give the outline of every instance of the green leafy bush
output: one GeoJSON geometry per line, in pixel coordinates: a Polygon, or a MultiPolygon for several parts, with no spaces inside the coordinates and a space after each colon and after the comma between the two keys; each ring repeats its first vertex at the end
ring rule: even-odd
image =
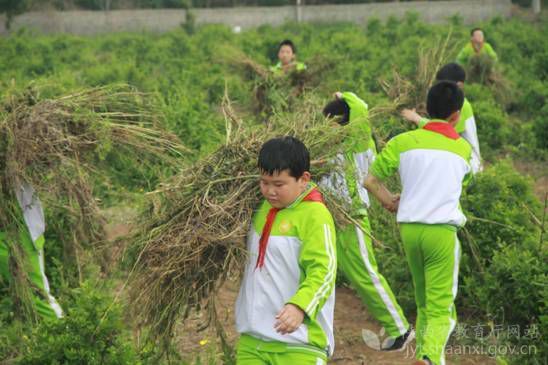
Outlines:
{"type": "MultiPolygon", "coordinates": [[[[465,310],[467,315],[476,318],[482,318],[506,329],[510,326],[516,326],[522,330],[536,326],[545,332],[547,323],[546,308],[548,301],[548,291],[545,284],[547,279],[546,262],[548,258],[547,246],[541,238],[541,230],[539,226],[541,209],[538,199],[533,193],[531,180],[515,171],[510,162],[502,161],[490,167],[475,179],[464,195],[462,203],[469,220],[460,236],[463,244],[464,257],[461,266],[461,284],[458,307],[465,310]]],[[[538,364],[543,355],[547,353],[546,344],[539,338],[524,338],[512,336],[506,341],[513,345],[533,345],[538,353],[531,358],[516,357],[511,359],[520,364],[538,364]]]]}
{"type": "Polygon", "coordinates": [[[540,216],[540,205],[532,190],[532,181],[518,173],[507,160],[493,165],[476,177],[464,194],[462,204],[469,219],[466,226],[467,231],[478,245],[482,257],[485,262],[489,262],[493,252],[506,245],[517,245],[527,241],[532,237],[537,237],[541,234],[539,228],[534,222],[534,217],[540,216]]]}
{"type": "Polygon", "coordinates": [[[44,322],[31,330],[27,337],[23,337],[22,353],[18,364],[139,364],[139,354],[132,342],[130,335],[124,322],[120,305],[113,303],[113,298],[98,290],[89,283],[85,283],[79,288],[72,290],[68,299],[63,303],[66,313],[66,317],[58,321],[50,321],[44,322]]]}

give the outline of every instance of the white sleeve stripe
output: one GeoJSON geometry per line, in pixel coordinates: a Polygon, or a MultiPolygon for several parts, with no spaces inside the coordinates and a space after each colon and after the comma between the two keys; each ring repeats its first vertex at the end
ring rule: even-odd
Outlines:
{"type": "Polygon", "coordinates": [[[331,231],[327,225],[324,225],[324,235],[325,239],[324,241],[329,258],[328,271],[322,285],[315,294],[311,302],[307,308],[306,312],[309,312],[319,303],[320,299],[324,297],[326,293],[330,288],[330,283],[333,277],[336,273],[335,270],[335,266],[336,258],[333,249],[331,231]]]}
{"type": "Polygon", "coordinates": [[[329,260],[328,267],[328,271],[324,279],[323,283],[315,294],[312,300],[305,310],[306,313],[310,313],[318,304],[321,298],[323,298],[330,289],[332,279],[333,279],[336,274],[336,256],[334,252],[332,239],[331,235],[331,231],[328,225],[326,223],[324,226],[324,242],[326,250],[329,260]]]}

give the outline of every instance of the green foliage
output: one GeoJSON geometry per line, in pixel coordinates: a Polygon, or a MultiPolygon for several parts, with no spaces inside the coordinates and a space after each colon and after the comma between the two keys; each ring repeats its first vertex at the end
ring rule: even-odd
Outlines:
{"type": "Polygon", "coordinates": [[[546,150],[548,149],[548,104],[545,104],[540,111],[538,116],[533,119],[533,130],[536,141],[538,148],[546,150]]]}
{"type": "Polygon", "coordinates": [[[506,330],[511,326],[520,330],[521,336],[503,334],[498,340],[499,344],[506,344],[510,346],[526,346],[532,349],[530,354],[510,358],[512,364],[532,364],[539,365],[543,364],[542,360],[548,353],[548,346],[542,336],[548,329],[548,320],[545,313],[548,301],[548,291],[545,284],[548,278],[545,268],[545,264],[548,259],[546,244],[543,248],[538,241],[531,240],[512,245],[508,245],[492,252],[492,257],[489,268],[480,275],[472,275],[465,277],[464,290],[467,299],[464,308],[477,308],[496,325],[501,326],[506,330]]]}
{"type": "Polygon", "coordinates": [[[519,136],[513,133],[508,115],[497,105],[493,102],[480,100],[473,104],[474,112],[474,116],[477,121],[478,134],[482,142],[482,154],[488,158],[497,151],[506,150],[510,147],[519,145],[519,136]]]}
{"type": "MultiPolygon", "coordinates": [[[[491,167],[478,176],[465,193],[462,203],[469,220],[461,236],[465,255],[461,264],[462,287],[458,299],[461,308],[465,308],[469,315],[487,319],[498,325],[509,326],[518,326],[522,331],[533,326],[540,326],[540,333],[546,330],[546,306],[548,302],[548,291],[546,287],[547,274],[545,264],[548,259],[548,248],[541,237],[540,219],[542,212],[538,199],[533,193],[531,181],[514,170],[510,162],[502,161],[491,167]]],[[[518,363],[541,364],[533,359],[541,359],[548,349],[541,338],[518,338],[514,336],[506,341],[513,344],[535,346],[539,353],[529,362],[522,358],[512,359],[518,363]]]]}
{"type": "Polygon", "coordinates": [[[489,168],[481,174],[477,176],[463,196],[462,203],[469,217],[466,228],[469,233],[478,244],[482,259],[489,260],[493,252],[502,247],[511,244],[520,244],[540,235],[539,227],[534,223],[533,217],[540,216],[540,205],[532,190],[532,181],[515,171],[509,162],[503,161],[489,168]]]}
{"type": "Polygon", "coordinates": [[[59,320],[43,321],[35,326],[10,319],[10,305],[3,296],[0,302],[0,362],[18,364],[159,364],[164,362],[154,360],[156,353],[150,348],[137,349],[133,341],[125,319],[122,313],[122,306],[109,293],[112,288],[98,286],[99,281],[86,281],[78,288],[70,290],[61,298],[66,317],[59,320]]]}

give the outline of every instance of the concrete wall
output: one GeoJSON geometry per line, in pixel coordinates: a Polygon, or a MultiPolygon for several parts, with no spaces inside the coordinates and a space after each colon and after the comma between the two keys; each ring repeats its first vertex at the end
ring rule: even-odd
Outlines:
{"type": "MultiPolygon", "coordinates": [[[[409,11],[417,12],[424,21],[433,23],[442,22],[454,14],[460,14],[466,23],[471,24],[497,16],[509,17],[511,12],[511,0],[467,0],[463,1],[442,1],[430,2],[426,1],[364,4],[303,6],[298,8],[293,6],[273,7],[251,7],[200,9],[193,10],[197,24],[223,24],[244,29],[265,24],[278,25],[291,21],[320,22],[352,22],[363,23],[374,17],[382,20],[392,16],[400,17],[409,11]]],[[[96,11],[32,12],[16,16],[12,24],[12,31],[22,28],[34,29],[43,33],[57,33],[61,32],[84,35],[109,32],[132,31],[141,31],[164,32],[178,27],[185,22],[185,10],[162,9],[164,10],[118,10],[107,12],[96,11]]],[[[0,34],[6,34],[4,14],[0,18],[0,34]]]]}

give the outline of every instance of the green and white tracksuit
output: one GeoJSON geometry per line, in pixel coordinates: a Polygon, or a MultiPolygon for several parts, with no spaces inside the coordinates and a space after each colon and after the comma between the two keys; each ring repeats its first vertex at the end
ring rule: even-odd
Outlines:
{"type": "Polygon", "coordinates": [[[350,107],[349,124],[342,128],[351,128],[343,145],[344,152],[335,157],[336,171],[321,180],[320,186],[324,189],[330,190],[342,199],[353,217],[362,225],[349,225],[337,228],[337,248],[338,266],[357,292],[371,315],[381,323],[390,337],[397,337],[404,334],[409,329],[409,325],[387,281],[379,271],[375,258],[371,237],[371,230],[367,212],[369,201],[367,190],[361,185],[368,173],[369,168],[375,157],[375,145],[371,135],[370,125],[368,119],[368,106],[362,99],[350,92],[345,92],[341,95],[350,107]]]}
{"type": "MultiPolygon", "coordinates": [[[[270,71],[274,73],[275,74],[282,74],[283,72],[283,67],[281,62],[279,62],[275,65],[270,67],[270,71]]],[[[305,64],[301,62],[296,62],[294,63],[295,67],[294,70],[297,71],[303,71],[307,68],[305,64]]]]}
{"type": "Polygon", "coordinates": [[[236,327],[241,336],[238,346],[237,364],[324,364],[334,349],[333,323],[335,299],[336,259],[335,229],[331,214],[323,203],[314,201],[304,201],[305,197],[316,187],[313,183],[292,205],[278,211],[273,221],[264,259],[264,266],[257,267],[259,252],[260,238],[272,207],[268,202],[264,201],[254,216],[247,243],[249,256],[236,305],[236,327]],[[303,324],[293,333],[283,335],[275,331],[276,314],[288,303],[296,305],[306,313],[303,324]]]}
{"type": "MultiPolygon", "coordinates": [[[[463,106],[460,112],[460,118],[458,123],[455,127],[455,129],[472,147],[471,167],[474,174],[482,171],[483,168],[482,163],[479,143],[475,119],[472,106],[465,97],[463,106]]],[[[419,123],[419,127],[422,127],[430,121],[426,118],[422,118],[419,123]]]]}
{"type": "MultiPolygon", "coordinates": [[[[44,256],[43,246],[45,242],[44,238],[45,224],[43,210],[40,201],[33,188],[27,184],[22,184],[20,188],[16,190],[16,195],[23,214],[24,221],[26,226],[19,234],[19,243],[24,253],[27,273],[33,285],[33,302],[35,309],[40,316],[44,318],[61,318],[63,314],[62,310],[55,298],[51,295],[50,290],[49,283],[45,273],[44,256]]],[[[11,279],[11,274],[9,268],[9,261],[10,255],[8,247],[5,242],[6,237],[4,232],[0,232],[0,274],[8,283],[11,279]]]]}
{"type": "Polygon", "coordinates": [[[460,208],[459,201],[463,186],[471,176],[470,160],[472,152],[470,145],[460,137],[453,127],[444,121],[432,121],[422,128],[398,135],[389,141],[383,150],[377,157],[371,168],[371,173],[378,178],[383,179],[399,171],[402,189],[397,216],[404,248],[413,279],[417,309],[416,337],[417,341],[417,358],[421,359],[426,356],[437,365],[445,364],[444,349],[448,339],[456,323],[456,313],[454,302],[457,293],[460,252],[460,246],[457,236],[457,228],[465,224],[466,219],[460,208]]]}
{"type": "Polygon", "coordinates": [[[485,42],[478,52],[473,46],[472,42],[468,42],[459,53],[457,56],[456,62],[465,67],[473,56],[481,54],[481,53],[486,54],[495,62],[498,60],[498,56],[489,43],[485,42]]]}

